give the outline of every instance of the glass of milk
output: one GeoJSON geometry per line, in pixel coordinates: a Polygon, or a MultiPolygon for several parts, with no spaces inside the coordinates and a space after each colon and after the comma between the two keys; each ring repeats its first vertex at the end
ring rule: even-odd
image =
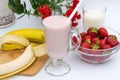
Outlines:
{"type": "Polygon", "coordinates": [[[78,40],[78,45],[77,45],[73,47],[72,46],[72,51],[74,48],[74,50],[78,48],[79,48],[80,42],[80,37],[79,33],[73,30],[71,30],[71,21],[67,21],[68,18],[64,16],[59,16],[55,15],[57,16],[51,16],[44,19],[43,22],[45,37],[46,49],[47,53],[50,57],[51,58],[52,58],[51,62],[45,67],[45,71],[49,74],[55,76],[61,76],[66,74],[69,73],[70,69],[71,71],[70,65],[65,62],[64,62],[62,58],[64,58],[67,54],[70,49],[70,45],[74,46],[72,44],[72,36],[76,36],[78,40]]]}
{"type": "Polygon", "coordinates": [[[83,8],[83,28],[85,32],[89,27],[99,27],[97,28],[104,26],[105,20],[106,7],[105,7],[101,5],[96,5],[92,4],[94,5],[85,5],[83,8]]]}

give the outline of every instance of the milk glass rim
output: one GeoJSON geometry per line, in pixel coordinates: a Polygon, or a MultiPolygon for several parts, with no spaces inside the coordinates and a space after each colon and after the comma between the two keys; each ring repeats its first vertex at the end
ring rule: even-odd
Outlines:
{"type": "MultiPolygon", "coordinates": [[[[59,16],[66,17],[68,20],[68,17],[60,15],[54,15],[50,16],[46,17],[46,18],[54,16],[59,16]]],[[[43,19],[41,23],[42,23],[43,27],[45,27],[47,26],[43,23],[44,19],[43,19]]],[[[70,20],[68,25],[65,26],[67,26],[71,25],[72,27],[72,20],[71,22],[70,20]]]]}
{"type": "Polygon", "coordinates": [[[93,13],[105,12],[107,11],[107,7],[106,6],[102,6],[101,4],[101,9],[98,9],[96,8],[97,9],[93,8],[89,9],[87,8],[91,5],[87,6],[89,5],[83,5],[83,6],[82,10],[84,14],[84,12],[91,13],[93,12],[90,10],[96,10],[98,11],[93,13]]]}

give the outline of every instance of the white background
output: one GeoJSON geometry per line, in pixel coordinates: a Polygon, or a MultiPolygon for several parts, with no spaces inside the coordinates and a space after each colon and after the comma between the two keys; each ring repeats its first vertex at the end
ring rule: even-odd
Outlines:
{"type": "MultiPolygon", "coordinates": [[[[70,64],[72,69],[71,69],[70,73],[64,76],[60,77],[55,77],[48,75],[45,71],[43,66],[43,68],[39,73],[34,76],[30,77],[16,75],[6,79],[4,80],[120,80],[120,50],[115,57],[110,61],[103,64],[90,64],[83,61],[74,53],[72,52],[68,54],[64,60],[70,64]]],[[[93,3],[96,4],[102,4],[106,6],[107,7],[106,18],[106,26],[109,27],[113,28],[119,32],[120,32],[120,0],[84,0],[83,4],[81,5],[93,3]]],[[[32,27],[39,28],[41,27],[40,20],[39,18],[33,17],[32,16],[29,18],[26,16],[16,21],[14,25],[8,28],[0,29],[0,35],[2,35],[7,32],[11,30],[12,30],[25,27],[32,27]]],[[[49,58],[47,62],[46,65],[49,61],[49,58]]],[[[26,0],[27,3],[28,0],[26,0]]],[[[81,7],[82,9],[82,6],[81,7]]],[[[81,9],[80,10],[81,12],[81,9]]]]}

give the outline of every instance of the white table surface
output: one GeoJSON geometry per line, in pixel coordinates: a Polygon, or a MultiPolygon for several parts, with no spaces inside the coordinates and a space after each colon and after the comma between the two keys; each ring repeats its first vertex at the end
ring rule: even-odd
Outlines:
{"type": "MultiPolygon", "coordinates": [[[[48,75],[45,71],[43,66],[42,70],[39,73],[34,76],[29,77],[17,75],[10,77],[4,80],[120,80],[120,50],[115,57],[110,61],[103,64],[90,64],[83,61],[73,52],[69,53],[65,58],[64,60],[71,65],[71,69],[70,73],[64,76],[59,77],[55,77],[48,75]]],[[[107,7],[106,20],[106,25],[107,27],[111,27],[120,32],[120,8],[119,10],[120,4],[120,0],[84,0],[83,4],[81,5],[93,3],[98,4],[103,4],[107,7]]],[[[37,18],[32,16],[29,18],[26,16],[16,21],[12,26],[8,28],[0,29],[0,36],[7,32],[11,30],[27,27],[29,27],[40,28],[41,24],[40,23],[40,19],[37,18]]],[[[47,62],[46,65],[49,61],[49,58],[47,62]]],[[[27,1],[29,0],[25,0],[27,1]]]]}

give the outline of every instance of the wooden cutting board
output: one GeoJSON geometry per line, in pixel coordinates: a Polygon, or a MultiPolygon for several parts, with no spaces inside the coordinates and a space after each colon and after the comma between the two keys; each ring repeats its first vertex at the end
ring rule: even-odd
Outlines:
{"type": "MultiPolygon", "coordinates": [[[[32,76],[39,72],[42,68],[46,62],[48,58],[47,54],[45,55],[44,55],[38,58],[36,58],[35,62],[33,64],[23,71],[17,74],[28,76],[32,76]]],[[[15,59],[21,55],[23,53],[24,49],[20,50],[6,51],[0,50],[0,64],[6,63],[15,59]]]]}
{"type": "Polygon", "coordinates": [[[36,61],[29,67],[23,71],[19,73],[20,75],[31,76],[32,76],[38,73],[42,68],[46,62],[48,58],[48,57],[49,56],[46,55],[42,56],[36,59],[36,61]]]}

